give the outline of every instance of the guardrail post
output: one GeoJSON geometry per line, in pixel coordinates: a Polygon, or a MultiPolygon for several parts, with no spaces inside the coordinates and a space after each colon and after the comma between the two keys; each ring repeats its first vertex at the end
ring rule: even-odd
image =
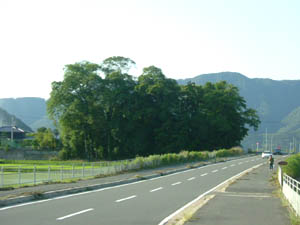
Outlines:
{"type": "Polygon", "coordinates": [[[19,166],[18,169],[18,184],[20,187],[21,183],[21,166],[19,166]]]}
{"type": "Polygon", "coordinates": [[[94,176],[94,163],[92,163],[92,176],[94,176]]]}
{"type": "Polygon", "coordinates": [[[83,162],[82,167],[82,177],[84,177],[85,173],[84,174],[85,171],[84,170],[85,164],[83,162]]]}
{"type": "Polygon", "coordinates": [[[50,177],[51,171],[50,166],[48,166],[48,182],[50,182],[50,177]]]}
{"type": "Polygon", "coordinates": [[[2,165],[1,168],[1,180],[0,187],[3,187],[4,185],[4,169],[2,165]]]}
{"type": "Polygon", "coordinates": [[[34,186],[36,183],[36,164],[34,167],[34,186]]]}
{"type": "Polygon", "coordinates": [[[63,166],[61,166],[61,180],[63,180],[63,166]]]}
{"type": "Polygon", "coordinates": [[[72,178],[74,178],[74,164],[72,164],[72,178]]]}

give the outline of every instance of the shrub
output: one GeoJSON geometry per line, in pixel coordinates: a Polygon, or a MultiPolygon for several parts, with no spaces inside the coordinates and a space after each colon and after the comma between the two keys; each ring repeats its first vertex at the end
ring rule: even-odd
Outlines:
{"type": "Polygon", "coordinates": [[[144,158],[142,157],[137,157],[131,162],[134,164],[138,165],[138,169],[140,169],[144,168],[144,158]]]}
{"type": "Polygon", "coordinates": [[[230,150],[224,149],[218,150],[216,153],[216,157],[228,157],[241,155],[243,154],[243,150],[242,149],[238,147],[236,147],[229,149],[230,150]]]}
{"type": "Polygon", "coordinates": [[[284,166],[283,167],[283,171],[288,175],[296,179],[299,178],[300,178],[300,153],[297,154],[292,156],[287,159],[288,165],[284,166]]]}
{"type": "Polygon", "coordinates": [[[60,152],[59,150],[58,157],[60,160],[68,160],[70,157],[68,151],[66,149],[62,149],[60,152]]]}

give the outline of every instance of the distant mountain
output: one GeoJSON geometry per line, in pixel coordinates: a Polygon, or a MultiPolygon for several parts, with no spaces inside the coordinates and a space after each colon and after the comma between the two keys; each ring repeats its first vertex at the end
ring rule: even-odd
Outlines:
{"type": "MultiPolygon", "coordinates": [[[[226,72],[216,73],[200,75],[193,78],[176,80],[179,84],[184,85],[189,82],[193,82],[199,85],[203,85],[207,82],[215,83],[223,80],[238,87],[240,91],[240,95],[244,97],[249,107],[257,110],[262,122],[258,132],[251,131],[248,136],[243,140],[243,146],[247,148],[256,148],[256,143],[259,142],[259,146],[265,145],[268,139],[268,147],[272,142],[272,146],[280,145],[286,148],[290,147],[291,140],[300,143],[300,80],[289,80],[277,81],[269,79],[265,79],[257,78],[251,79],[240,73],[226,72]],[[265,135],[267,130],[268,135],[265,135]]],[[[54,128],[53,122],[49,120],[46,114],[46,101],[41,98],[22,98],[10,99],[0,99],[0,107],[4,109],[9,113],[16,116],[30,126],[34,130],[42,126],[54,128]]]]}
{"type": "Polygon", "coordinates": [[[46,114],[46,103],[45,99],[41,98],[30,97],[27,97],[23,98],[6,98],[0,99],[0,107],[4,109],[9,113],[16,116],[16,117],[20,118],[34,130],[35,130],[40,127],[45,126],[45,127],[54,128],[53,122],[49,120],[46,114]]]}
{"type": "MultiPolygon", "coordinates": [[[[187,84],[189,81],[199,85],[203,85],[207,82],[215,83],[223,80],[238,87],[240,91],[240,95],[243,96],[247,103],[248,107],[252,108],[257,110],[262,122],[260,126],[259,131],[255,133],[251,132],[250,137],[246,138],[244,143],[249,147],[253,147],[258,142],[262,143],[265,142],[265,138],[260,134],[267,132],[274,135],[282,135],[288,131],[291,133],[296,131],[296,124],[300,125],[297,121],[299,120],[300,112],[297,108],[300,107],[300,80],[288,80],[278,81],[270,79],[265,79],[257,78],[251,79],[239,73],[227,72],[220,73],[216,73],[200,75],[193,78],[177,80],[179,84],[187,84]]],[[[272,144],[279,144],[283,141],[273,139],[272,144]]],[[[267,137],[269,143],[270,145],[271,141],[267,137]]],[[[299,136],[299,142],[300,140],[300,134],[299,136]]],[[[269,138],[271,138],[270,134],[269,138]]]]}
{"type": "Polygon", "coordinates": [[[5,126],[10,126],[12,125],[22,129],[23,130],[28,132],[32,132],[32,129],[21,120],[16,117],[15,116],[10,114],[6,111],[5,110],[0,108],[0,127],[5,126]]]}
{"type": "Polygon", "coordinates": [[[286,116],[282,121],[283,125],[284,123],[283,127],[280,128],[277,133],[279,134],[284,133],[291,132],[295,132],[300,133],[300,106],[299,106],[286,116]]]}

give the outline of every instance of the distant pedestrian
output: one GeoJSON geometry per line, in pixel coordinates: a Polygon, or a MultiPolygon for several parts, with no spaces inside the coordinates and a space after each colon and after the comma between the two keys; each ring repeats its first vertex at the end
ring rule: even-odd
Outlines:
{"type": "Polygon", "coordinates": [[[274,160],[273,156],[271,155],[270,154],[269,161],[269,166],[270,170],[273,170],[274,160]]]}

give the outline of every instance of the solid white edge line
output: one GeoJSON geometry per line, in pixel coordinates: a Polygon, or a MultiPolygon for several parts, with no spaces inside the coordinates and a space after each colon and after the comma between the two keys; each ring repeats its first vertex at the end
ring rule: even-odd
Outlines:
{"type": "MultiPolygon", "coordinates": [[[[42,203],[45,202],[67,198],[81,195],[98,192],[104,191],[110,189],[112,189],[135,184],[153,180],[159,179],[171,176],[196,170],[197,169],[198,170],[212,166],[214,166],[217,164],[209,164],[211,165],[207,165],[197,168],[188,170],[174,173],[168,175],[156,177],[157,178],[152,178],[148,180],[137,181],[135,182],[126,184],[118,185],[110,187],[103,188],[90,191],[82,192],[74,194],[70,194],[62,196],[51,198],[43,200],[34,201],[25,203],[18,204],[16,205],[8,206],[0,208],[0,211],[3,211],[9,209],[16,208],[29,205],[42,203]]],[[[240,158],[238,159],[233,159],[229,161],[231,161],[243,160],[240,158]]],[[[248,158],[256,157],[258,156],[251,156],[248,158]]],[[[224,162],[224,163],[228,162],[228,161],[224,162]]]]}
{"type": "Polygon", "coordinates": [[[154,189],[149,192],[154,192],[160,190],[164,189],[162,188],[164,187],[161,187],[154,189]]]}
{"type": "Polygon", "coordinates": [[[135,195],[131,196],[121,199],[114,201],[118,203],[123,201],[131,199],[136,197],[138,196],[135,195]]]}
{"type": "Polygon", "coordinates": [[[90,211],[95,210],[92,208],[84,210],[74,213],[61,217],[60,217],[55,220],[62,220],[70,217],[84,213],[90,211]]]}
{"type": "Polygon", "coordinates": [[[177,210],[173,213],[161,221],[158,225],[163,225],[167,223],[171,218],[185,209],[203,197],[211,192],[212,192],[230,180],[236,177],[237,177],[243,173],[251,169],[257,168],[263,164],[258,164],[243,171],[238,174],[237,174],[221,183],[204,193],[199,196],[195,199],[185,205],[177,210]]]}

